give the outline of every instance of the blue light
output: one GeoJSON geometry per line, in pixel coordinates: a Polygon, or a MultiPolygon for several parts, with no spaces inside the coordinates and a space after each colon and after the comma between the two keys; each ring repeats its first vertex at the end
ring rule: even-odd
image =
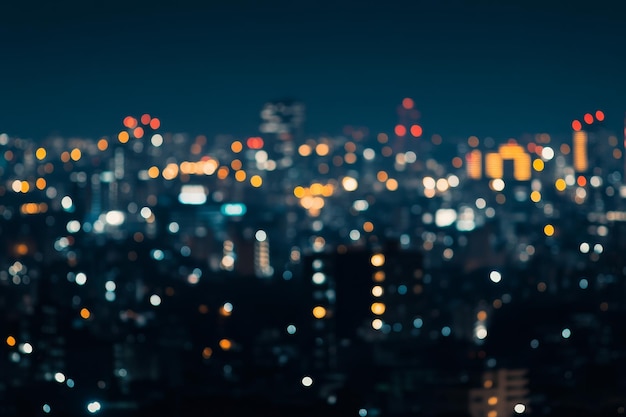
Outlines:
{"type": "Polygon", "coordinates": [[[228,203],[222,205],[220,210],[223,215],[228,216],[242,216],[247,212],[247,208],[245,204],[241,203],[228,203]]]}

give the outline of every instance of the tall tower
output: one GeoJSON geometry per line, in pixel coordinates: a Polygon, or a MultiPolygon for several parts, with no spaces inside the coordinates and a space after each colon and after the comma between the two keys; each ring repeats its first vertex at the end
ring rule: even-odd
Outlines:
{"type": "Polygon", "coordinates": [[[267,150],[271,153],[270,156],[292,156],[295,150],[295,144],[301,140],[303,133],[303,124],[305,120],[305,107],[303,103],[293,99],[284,99],[280,100],[275,100],[265,103],[260,114],[262,120],[259,129],[261,133],[266,135],[269,145],[267,150]]]}
{"type": "MultiPolygon", "coordinates": [[[[415,147],[407,145],[409,138],[421,138],[423,134],[423,129],[420,123],[421,114],[415,107],[415,103],[413,99],[408,97],[403,99],[397,110],[398,118],[398,122],[394,128],[394,133],[395,139],[393,143],[393,150],[396,152],[403,152],[415,147]]],[[[423,146],[417,146],[418,150],[422,150],[423,146]]]]}

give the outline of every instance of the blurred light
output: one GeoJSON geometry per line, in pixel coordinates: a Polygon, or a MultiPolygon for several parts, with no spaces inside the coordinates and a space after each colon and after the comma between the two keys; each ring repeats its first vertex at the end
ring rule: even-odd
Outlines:
{"type": "Polygon", "coordinates": [[[82,272],[77,273],[75,279],[76,284],[77,284],[81,286],[85,284],[87,280],[86,274],[82,272]]]}
{"type": "Polygon", "coordinates": [[[15,337],[11,336],[8,336],[6,339],[6,344],[11,347],[15,346],[16,345],[16,341],[15,337]]]}
{"type": "Polygon", "coordinates": [[[555,229],[553,225],[549,224],[547,224],[544,228],[544,234],[549,237],[554,235],[553,234],[555,233],[555,229]]]}
{"type": "Polygon", "coordinates": [[[576,120],[574,120],[571,125],[573,130],[576,131],[580,131],[582,129],[582,125],[580,121],[576,120]]]}
{"type": "Polygon", "coordinates": [[[25,354],[29,354],[33,352],[33,348],[31,344],[27,342],[22,344],[19,346],[21,352],[25,354]]]}
{"type": "Polygon", "coordinates": [[[514,406],[514,410],[517,414],[521,414],[525,412],[526,408],[527,407],[523,404],[519,403],[514,406]]]}
{"type": "Polygon", "coordinates": [[[381,315],[385,313],[386,307],[384,303],[376,302],[371,305],[371,309],[372,313],[376,315],[381,315]]]}
{"type": "Polygon", "coordinates": [[[178,199],[181,204],[190,205],[201,205],[207,202],[207,196],[206,189],[201,185],[183,185],[179,194],[178,199]]]}
{"type": "Polygon", "coordinates": [[[226,216],[241,216],[245,214],[247,210],[246,205],[241,203],[228,203],[222,205],[220,209],[221,213],[226,216]]]}
{"type": "Polygon", "coordinates": [[[571,336],[571,330],[567,328],[564,328],[561,333],[562,337],[565,339],[570,338],[571,336]]]}
{"type": "Polygon", "coordinates": [[[491,281],[495,283],[499,283],[501,281],[502,277],[500,272],[493,270],[495,271],[491,271],[489,277],[491,281]]]}
{"type": "Polygon", "coordinates": [[[287,326],[287,333],[291,335],[295,334],[297,330],[295,325],[291,324],[287,326]]]}
{"type": "Polygon", "coordinates": [[[310,387],[313,383],[313,379],[309,376],[304,376],[301,381],[302,385],[306,387],[310,387]]]}
{"type": "Polygon", "coordinates": [[[91,413],[93,414],[97,412],[101,409],[101,404],[97,401],[92,401],[94,402],[90,402],[87,406],[87,410],[91,413]]]}
{"type": "Polygon", "coordinates": [[[312,277],[312,280],[314,283],[319,285],[322,284],[326,281],[326,277],[324,273],[317,271],[319,272],[315,272],[312,277]]]}
{"type": "Polygon", "coordinates": [[[342,180],[342,185],[345,190],[350,192],[355,191],[358,187],[358,183],[356,179],[351,177],[345,176],[342,180]]]}
{"type": "Polygon", "coordinates": [[[407,110],[409,110],[413,109],[414,105],[414,100],[410,98],[407,97],[402,100],[402,107],[407,110]]]}
{"type": "Polygon", "coordinates": [[[371,324],[373,329],[378,330],[380,330],[383,326],[383,322],[381,319],[377,318],[378,319],[374,319],[371,324]]]}
{"type": "Polygon", "coordinates": [[[54,375],[54,379],[59,383],[61,383],[65,382],[65,378],[66,379],[64,374],[60,372],[58,372],[54,375]]]}
{"type": "Polygon", "coordinates": [[[86,308],[82,308],[79,313],[81,317],[81,318],[85,319],[89,319],[91,315],[90,311],[86,308]]]}
{"type": "Polygon", "coordinates": [[[159,295],[155,294],[154,294],[150,296],[150,304],[153,306],[159,306],[161,303],[161,298],[159,295]]]}
{"type": "Polygon", "coordinates": [[[320,319],[324,318],[326,316],[327,312],[325,308],[321,306],[317,306],[313,308],[312,313],[315,318],[320,319]]]}
{"type": "Polygon", "coordinates": [[[262,230],[258,230],[255,234],[255,238],[258,242],[262,242],[266,241],[267,237],[267,233],[266,232],[262,230]]]}
{"type": "Polygon", "coordinates": [[[604,113],[600,110],[598,110],[595,112],[595,116],[597,120],[601,122],[604,121],[605,117],[604,113]]]}
{"type": "Polygon", "coordinates": [[[382,253],[378,253],[373,255],[372,254],[370,261],[373,266],[378,267],[384,265],[385,261],[385,257],[382,253]]]}

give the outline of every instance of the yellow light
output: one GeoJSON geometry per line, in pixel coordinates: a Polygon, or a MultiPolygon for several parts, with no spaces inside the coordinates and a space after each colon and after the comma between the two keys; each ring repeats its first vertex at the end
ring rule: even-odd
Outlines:
{"type": "Polygon", "coordinates": [[[496,405],[498,402],[498,398],[494,396],[488,399],[488,404],[491,405],[496,405]]]}
{"type": "Polygon", "coordinates": [[[108,147],[108,141],[104,138],[103,138],[98,141],[97,146],[100,151],[103,151],[107,149],[108,147]]]}
{"type": "Polygon", "coordinates": [[[120,143],[127,143],[130,137],[129,133],[126,131],[120,131],[118,135],[118,139],[120,143]]]}
{"type": "Polygon", "coordinates": [[[557,179],[555,183],[555,188],[559,191],[564,191],[566,188],[566,183],[564,179],[557,179]]]}
{"type": "Polygon", "coordinates": [[[36,157],[38,160],[42,160],[46,157],[47,153],[45,148],[41,147],[36,150],[36,157]]]}
{"type": "Polygon", "coordinates": [[[38,178],[36,181],[36,187],[40,190],[46,189],[45,188],[47,184],[45,179],[43,178],[38,178]]]}
{"type": "Polygon", "coordinates": [[[219,341],[219,345],[221,349],[226,351],[231,349],[232,347],[232,342],[228,339],[222,339],[219,341]]]}
{"type": "Polygon", "coordinates": [[[77,161],[81,159],[82,154],[80,150],[81,149],[75,148],[71,151],[70,156],[73,161],[77,161]]]}
{"type": "Polygon", "coordinates": [[[159,175],[160,171],[158,167],[154,166],[153,166],[148,169],[148,176],[153,179],[157,178],[159,175]]]}
{"type": "Polygon", "coordinates": [[[530,198],[531,200],[536,203],[540,201],[541,199],[541,193],[538,191],[533,191],[532,193],[531,191],[530,198]]]}
{"type": "Polygon", "coordinates": [[[90,311],[86,308],[82,308],[80,311],[80,314],[81,318],[86,319],[88,319],[91,315],[90,311]]]}
{"type": "Polygon", "coordinates": [[[322,191],[322,195],[325,197],[329,197],[333,195],[334,190],[334,186],[331,184],[325,184],[322,191]]]}
{"type": "Polygon", "coordinates": [[[370,260],[371,264],[376,267],[379,267],[385,264],[385,257],[382,253],[373,254],[370,260]]]}
{"type": "Polygon", "coordinates": [[[533,162],[533,167],[535,170],[535,171],[539,172],[543,171],[543,170],[545,166],[544,162],[540,159],[535,159],[533,162]]]}
{"type": "Polygon", "coordinates": [[[310,191],[312,195],[321,195],[323,190],[323,185],[319,183],[313,183],[310,188],[310,191]]]}
{"type": "Polygon", "coordinates": [[[15,337],[11,336],[8,336],[6,339],[6,344],[11,347],[15,346],[16,345],[16,341],[15,337]]]}
{"type": "Polygon", "coordinates": [[[376,302],[371,305],[371,310],[373,314],[380,315],[384,314],[386,307],[384,303],[376,302]]]}
{"type": "Polygon", "coordinates": [[[320,319],[324,318],[326,316],[327,312],[325,308],[321,306],[317,306],[313,308],[312,313],[315,318],[320,319]]]}
{"type": "Polygon", "coordinates": [[[252,186],[257,188],[262,186],[263,181],[261,177],[259,175],[255,175],[251,177],[250,182],[252,186]]]}
{"type": "Polygon", "coordinates": [[[246,177],[246,172],[242,170],[238,171],[237,170],[235,174],[235,178],[238,182],[242,182],[245,181],[246,177]]]}
{"type": "Polygon", "coordinates": [[[544,234],[547,236],[553,236],[555,229],[553,225],[549,224],[547,224],[544,228],[544,234]]]}
{"type": "Polygon", "coordinates": [[[20,191],[23,193],[27,193],[29,191],[30,187],[29,183],[26,181],[22,181],[21,183],[21,187],[20,191]]]}
{"type": "Polygon", "coordinates": [[[303,187],[301,186],[296,186],[294,189],[293,193],[295,197],[299,198],[299,199],[304,197],[305,195],[305,191],[303,187]]]}

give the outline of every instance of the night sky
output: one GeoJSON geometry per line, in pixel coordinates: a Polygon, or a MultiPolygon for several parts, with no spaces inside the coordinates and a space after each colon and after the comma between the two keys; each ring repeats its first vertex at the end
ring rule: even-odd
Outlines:
{"type": "Polygon", "coordinates": [[[116,134],[125,115],[153,114],[162,119],[164,130],[211,136],[220,133],[248,135],[257,133],[260,109],[266,100],[294,96],[307,105],[307,132],[338,134],[345,124],[368,126],[374,131],[390,131],[397,120],[395,109],[404,96],[415,98],[427,134],[440,133],[445,137],[492,136],[501,140],[528,132],[568,135],[571,120],[589,111],[604,109],[610,129],[621,131],[626,103],[626,18],[617,1],[571,2],[507,1],[337,1],[210,1],[202,7],[181,1],[125,4],[117,2],[84,3],[28,2],[0,6],[0,132],[39,139],[52,134],[93,137],[116,134]]]}

